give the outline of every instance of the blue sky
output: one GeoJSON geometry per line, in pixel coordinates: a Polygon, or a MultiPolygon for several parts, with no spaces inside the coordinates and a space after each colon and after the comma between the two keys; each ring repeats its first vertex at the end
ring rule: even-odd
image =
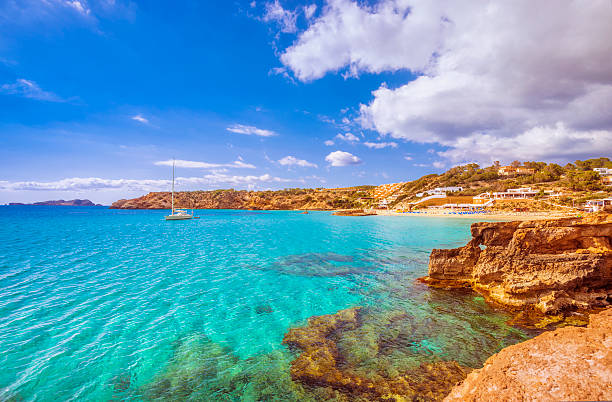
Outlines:
{"type": "MultiPolygon", "coordinates": [[[[467,31],[471,21],[450,6],[433,9],[419,2],[382,0],[367,3],[338,0],[322,2],[272,1],[198,2],[124,1],[10,0],[0,5],[0,203],[77,197],[105,203],[166,188],[170,169],[164,161],[178,159],[179,189],[330,187],[405,181],[467,161],[522,158],[562,161],[612,148],[610,111],[593,111],[597,103],[610,98],[610,74],[595,71],[596,83],[577,70],[576,75],[598,87],[591,90],[572,86],[561,93],[545,82],[536,88],[519,78],[519,90],[499,102],[490,95],[505,85],[516,88],[505,74],[494,71],[479,91],[467,93],[458,83],[468,86],[480,59],[495,54],[464,56],[474,44],[456,39],[466,36],[478,41],[482,32],[467,31]],[[549,151],[535,151],[538,143],[522,148],[514,145],[534,137],[547,139],[549,151]],[[563,120],[568,104],[575,104],[583,119],[563,120]],[[565,104],[552,111],[540,106],[552,100],[565,104]],[[507,114],[508,104],[517,105],[521,113],[507,114]],[[476,98],[487,101],[487,106],[469,104],[476,98]],[[568,152],[568,144],[587,144],[568,152]],[[445,57],[457,63],[449,71],[445,57]],[[537,102],[524,96],[535,91],[537,102]]],[[[609,27],[585,23],[593,15],[606,19],[605,1],[574,24],[595,38],[609,27]]],[[[609,58],[609,45],[603,42],[592,45],[575,57],[609,58]]],[[[573,73],[530,69],[523,74],[545,74],[565,78],[573,73]]],[[[574,62],[556,53],[545,54],[536,59],[560,57],[560,62],[574,62]]],[[[523,30],[538,29],[537,20],[524,22],[523,30]]],[[[497,25],[495,12],[488,13],[492,27],[497,25]]],[[[574,11],[556,12],[561,21],[574,11]]],[[[508,56],[518,59],[526,57],[519,53],[508,56]]]]}

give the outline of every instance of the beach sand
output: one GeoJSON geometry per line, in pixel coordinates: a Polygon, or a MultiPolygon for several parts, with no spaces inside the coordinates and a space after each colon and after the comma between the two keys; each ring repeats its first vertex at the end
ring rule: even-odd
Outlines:
{"type": "Polygon", "coordinates": [[[386,210],[377,210],[373,211],[378,215],[389,216],[418,217],[460,218],[471,219],[500,220],[506,221],[520,221],[564,218],[571,217],[575,217],[581,215],[580,213],[571,213],[559,211],[543,212],[523,212],[501,211],[489,211],[482,213],[466,214],[462,214],[456,211],[449,209],[439,209],[435,210],[420,211],[417,213],[402,213],[386,210]]]}

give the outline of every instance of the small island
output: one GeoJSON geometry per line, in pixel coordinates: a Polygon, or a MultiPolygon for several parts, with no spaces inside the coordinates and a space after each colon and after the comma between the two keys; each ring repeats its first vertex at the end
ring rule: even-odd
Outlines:
{"type": "Polygon", "coordinates": [[[51,200],[32,203],[28,204],[29,203],[9,203],[8,206],[104,206],[100,204],[96,204],[91,201],[87,199],[75,199],[71,200],[51,200]]]}

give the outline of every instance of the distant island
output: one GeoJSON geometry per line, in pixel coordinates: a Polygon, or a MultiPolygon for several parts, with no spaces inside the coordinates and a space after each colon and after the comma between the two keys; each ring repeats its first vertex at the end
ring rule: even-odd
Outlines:
{"type": "Polygon", "coordinates": [[[87,199],[75,199],[73,200],[52,200],[37,202],[29,204],[25,203],[9,203],[8,206],[23,206],[27,205],[34,206],[103,206],[100,204],[96,204],[91,201],[87,199]]]}

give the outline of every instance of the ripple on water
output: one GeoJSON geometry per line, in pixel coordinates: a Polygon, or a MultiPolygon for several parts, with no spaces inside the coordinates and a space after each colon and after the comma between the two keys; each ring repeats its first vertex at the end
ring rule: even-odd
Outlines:
{"type": "Polygon", "coordinates": [[[338,332],[337,346],[348,369],[363,377],[391,377],[427,362],[454,360],[465,366],[477,367],[490,353],[532,335],[505,325],[506,316],[491,309],[472,293],[456,294],[427,289],[413,280],[426,273],[428,251],[440,244],[464,244],[469,237],[469,221],[408,219],[340,219],[322,211],[305,215],[289,212],[252,213],[236,211],[201,211],[199,220],[169,223],[163,220],[164,211],[116,211],[99,208],[0,207],[0,374],[0,400],[15,398],[29,400],[189,399],[212,400],[359,400],[340,390],[314,386],[292,380],[290,366],[296,356],[282,344],[283,337],[291,327],[305,325],[309,317],[329,314],[355,306],[364,306],[360,327],[338,332]]]}

